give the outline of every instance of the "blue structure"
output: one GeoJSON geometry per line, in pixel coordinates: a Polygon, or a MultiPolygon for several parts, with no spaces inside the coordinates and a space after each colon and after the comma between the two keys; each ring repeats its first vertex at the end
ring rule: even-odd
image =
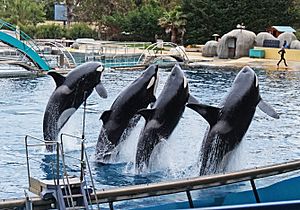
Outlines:
{"type": "Polygon", "coordinates": [[[265,56],[265,51],[262,49],[250,49],[249,52],[249,57],[254,58],[264,58],[265,56]]]}
{"type": "Polygon", "coordinates": [[[28,35],[23,32],[22,31],[18,32],[15,27],[10,24],[0,20],[0,24],[2,24],[1,28],[4,26],[15,32],[20,34],[21,39],[23,39],[29,43],[31,43],[30,46],[8,34],[1,31],[0,32],[0,41],[1,41],[8,45],[18,49],[26,55],[27,55],[29,59],[33,62],[41,69],[46,71],[50,70],[50,68],[46,61],[40,57],[38,53],[33,49],[38,47],[36,45],[34,42],[28,35]]]}
{"type": "Polygon", "coordinates": [[[271,27],[267,29],[267,32],[271,33],[274,37],[278,37],[281,33],[287,32],[294,33],[296,32],[296,30],[289,26],[271,26],[271,27]]]}

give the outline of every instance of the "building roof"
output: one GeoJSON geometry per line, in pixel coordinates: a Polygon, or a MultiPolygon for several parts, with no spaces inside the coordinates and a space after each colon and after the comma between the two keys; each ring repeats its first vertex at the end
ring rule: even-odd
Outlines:
{"type": "Polygon", "coordinates": [[[282,32],[296,32],[296,30],[289,26],[272,26],[273,29],[274,27],[277,31],[282,32]]]}

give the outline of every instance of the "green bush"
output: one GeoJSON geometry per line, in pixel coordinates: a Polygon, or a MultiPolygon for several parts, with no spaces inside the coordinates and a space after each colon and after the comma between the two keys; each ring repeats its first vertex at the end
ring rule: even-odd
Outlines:
{"type": "Polygon", "coordinates": [[[36,26],[32,25],[21,25],[20,28],[21,32],[22,31],[32,38],[35,38],[35,35],[37,30],[36,26]]]}
{"type": "Polygon", "coordinates": [[[63,26],[57,24],[41,25],[34,27],[36,26],[30,25],[22,25],[20,26],[21,30],[33,38],[44,39],[59,39],[65,37],[70,39],[85,38],[97,38],[97,32],[89,27],[88,25],[83,23],[78,23],[80,24],[75,24],[70,27],[71,28],[66,28],[63,26]]]}
{"type": "Polygon", "coordinates": [[[61,38],[65,36],[65,30],[62,26],[55,24],[51,24],[49,25],[43,25],[37,26],[36,35],[35,33],[35,38],[39,38],[44,39],[46,38],[53,39],[61,38]]]}
{"type": "Polygon", "coordinates": [[[89,27],[87,24],[82,23],[78,23],[73,25],[68,29],[67,28],[66,37],[67,38],[71,39],[84,38],[97,38],[97,32],[89,27]]]}

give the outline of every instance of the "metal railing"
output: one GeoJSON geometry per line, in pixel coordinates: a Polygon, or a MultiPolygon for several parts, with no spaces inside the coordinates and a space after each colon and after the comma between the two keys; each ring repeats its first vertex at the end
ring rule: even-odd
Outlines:
{"type": "Polygon", "coordinates": [[[0,29],[4,28],[5,29],[11,30],[11,31],[15,32],[16,35],[20,36],[21,40],[19,41],[23,41],[26,45],[28,45],[38,54],[42,54],[44,58],[44,59],[48,66],[48,62],[47,60],[44,56],[43,52],[39,47],[37,43],[28,35],[24,32],[19,29],[15,26],[11,24],[0,19],[0,29]]]}
{"type": "MultiPolygon", "coordinates": [[[[132,186],[122,187],[114,189],[104,189],[95,192],[97,194],[91,197],[93,203],[96,203],[96,196],[98,203],[110,203],[110,208],[113,209],[113,203],[119,201],[143,198],[147,197],[186,192],[191,209],[194,205],[190,192],[194,190],[198,190],[226,185],[245,181],[249,181],[255,195],[257,203],[261,201],[258,193],[257,193],[254,181],[258,179],[282,174],[298,170],[300,169],[300,160],[297,160],[288,162],[251,169],[236,172],[191,178],[173,181],[148,184],[132,186]]],[[[0,208],[17,207],[24,207],[26,203],[26,199],[13,199],[13,200],[0,201],[0,208]]],[[[33,197],[31,203],[35,206],[41,206],[50,201],[43,201],[39,198],[33,197]]]]}
{"type": "MultiPolygon", "coordinates": [[[[30,189],[32,185],[31,183],[30,160],[31,160],[41,163],[43,162],[34,158],[29,155],[29,147],[46,147],[46,145],[52,145],[52,146],[56,145],[56,160],[55,158],[56,164],[53,160],[52,165],[53,175],[53,180],[56,186],[60,186],[60,181],[62,181],[64,187],[67,202],[69,207],[75,208],[74,198],[72,193],[69,176],[67,169],[67,165],[66,158],[69,158],[78,161],[80,164],[80,184],[84,181],[86,189],[88,190],[87,179],[85,170],[87,165],[88,173],[92,186],[93,196],[95,199],[96,195],[96,190],[92,175],[91,168],[88,160],[88,156],[85,150],[85,139],[73,135],[62,133],[60,137],[61,142],[51,141],[45,141],[41,139],[28,135],[25,136],[26,159],[27,163],[27,171],[29,187],[30,189]],[[74,157],[65,153],[64,146],[64,137],[68,137],[76,139],[81,141],[81,151],[80,158],[74,157]],[[60,166],[60,160],[62,163],[62,177],[61,179],[60,166]],[[29,139],[31,139],[39,143],[29,143],[29,139]]],[[[97,197],[93,202],[90,194],[88,191],[88,203],[91,205],[97,203],[97,209],[100,210],[99,203],[97,197]]]]}
{"type": "Polygon", "coordinates": [[[183,192],[186,192],[187,198],[189,202],[190,208],[194,208],[193,200],[190,192],[194,190],[199,190],[208,188],[221,186],[245,181],[249,181],[251,185],[253,193],[258,204],[260,202],[260,198],[256,188],[255,181],[257,179],[263,178],[289,172],[295,171],[300,169],[300,160],[279,164],[273,165],[258,168],[223,174],[220,174],[208,176],[204,176],[179,180],[168,182],[155,183],[124,187],[119,188],[115,189],[102,189],[101,191],[97,191],[96,195],[97,195],[99,203],[110,203],[111,209],[113,209],[113,202],[135,199],[137,199],[154,196],[158,196],[183,192]]]}
{"type": "Polygon", "coordinates": [[[54,146],[55,144],[57,147],[58,143],[54,141],[46,141],[42,139],[34,137],[35,136],[26,135],[25,138],[25,147],[26,153],[27,171],[29,187],[31,187],[31,181],[30,176],[31,178],[30,167],[30,160],[41,163],[41,161],[34,158],[30,157],[28,148],[31,147],[46,147],[48,145],[54,146]],[[38,142],[40,143],[30,144],[29,144],[28,140],[31,139],[32,139],[38,142]]]}
{"type": "Polygon", "coordinates": [[[63,55],[68,64],[68,68],[69,66],[70,68],[72,63],[74,66],[77,66],[75,59],[73,56],[64,45],[61,44],[57,42],[45,42],[42,44],[48,45],[46,44],[53,46],[60,51],[63,55]]]}
{"type": "MultiPolygon", "coordinates": [[[[86,186],[87,188],[87,182],[85,172],[86,165],[87,166],[88,172],[90,179],[91,185],[92,183],[92,188],[94,196],[95,196],[96,190],[91,170],[89,163],[87,154],[85,148],[85,139],[84,139],[81,137],[76,136],[68,134],[62,133],[61,136],[61,154],[63,163],[64,177],[66,177],[66,179],[69,186],[69,176],[66,169],[66,164],[65,157],[73,159],[81,161],[80,162],[80,182],[85,181],[86,186]],[[81,149],[80,158],[77,158],[72,156],[66,155],[64,149],[63,144],[64,146],[63,140],[64,142],[63,138],[64,136],[76,139],[81,141],[81,149]]],[[[98,210],[100,209],[98,200],[96,197],[95,201],[98,210]]],[[[92,204],[92,202],[89,192],[88,195],[89,204],[92,204]]],[[[72,200],[72,196],[70,188],[69,190],[69,194],[72,200]]],[[[73,203],[73,201],[70,202],[73,203]]]]}
{"type": "Polygon", "coordinates": [[[150,45],[145,49],[141,55],[138,60],[138,63],[142,63],[142,59],[144,62],[144,63],[148,61],[147,59],[153,57],[158,58],[156,57],[162,58],[168,55],[169,54],[163,54],[162,51],[165,48],[170,48],[175,51],[180,58],[185,62],[189,62],[189,59],[184,49],[176,44],[172,42],[165,42],[161,41],[163,42],[157,42],[150,45]]]}

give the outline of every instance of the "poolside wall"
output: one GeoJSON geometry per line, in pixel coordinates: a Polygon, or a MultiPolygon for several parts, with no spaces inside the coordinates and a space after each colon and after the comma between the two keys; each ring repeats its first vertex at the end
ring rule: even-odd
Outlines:
{"type": "MultiPolygon", "coordinates": [[[[255,49],[263,49],[265,52],[265,58],[268,59],[273,59],[277,60],[280,59],[280,54],[279,56],[278,51],[281,49],[279,48],[271,48],[255,47],[255,49]]],[[[300,50],[296,49],[286,49],[286,52],[285,57],[287,61],[300,61],[300,50]]]]}

